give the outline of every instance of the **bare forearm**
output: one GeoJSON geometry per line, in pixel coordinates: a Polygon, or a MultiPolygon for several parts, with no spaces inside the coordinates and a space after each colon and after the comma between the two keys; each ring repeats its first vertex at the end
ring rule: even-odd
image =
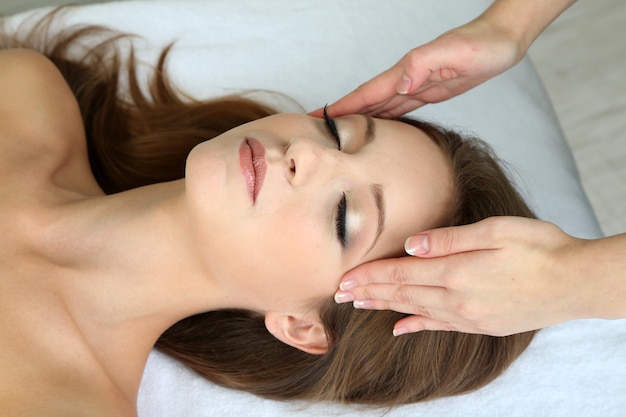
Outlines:
{"type": "Polygon", "coordinates": [[[496,0],[479,18],[493,23],[498,25],[510,33],[518,41],[521,50],[526,51],[537,37],[541,34],[546,27],[564,11],[572,5],[577,0],[496,0]]]}

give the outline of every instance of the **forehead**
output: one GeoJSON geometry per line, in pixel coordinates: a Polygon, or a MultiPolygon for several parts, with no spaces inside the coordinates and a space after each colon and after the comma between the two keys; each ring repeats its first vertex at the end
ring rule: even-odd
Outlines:
{"type": "Polygon", "coordinates": [[[385,194],[385,227],[376,245],[364,261],[377,258],[403,254],[403,242],[411,235],[430,228],[439,226],[450,210],[453,193],[452,169],[449,156],[427,135],[417,127],[398,121],[374,119],[375,139],[368,150],[371,181],[381,184],[385,194]]]}

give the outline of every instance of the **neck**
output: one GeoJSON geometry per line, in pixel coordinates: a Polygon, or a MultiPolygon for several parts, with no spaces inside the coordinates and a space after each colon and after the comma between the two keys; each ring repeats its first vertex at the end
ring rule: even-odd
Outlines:
{"type": "Polygon", "coordinates": [[[104,366],[120,379],[115,382],[126,392],[135,394],[149,353],[157,339],[166,329],[183,318],[206,311],[226,307],[221,300],[229,299],[203,264],[191,237],[193,225],[189,223],[186,211],[184,181],[177,181],[145,187],[115,195],[90,199],[73,204],[59,231],[68,243],[61,259],[71,274],[71,279],[63,281],[66,305],[85,339],[104,366]]]}

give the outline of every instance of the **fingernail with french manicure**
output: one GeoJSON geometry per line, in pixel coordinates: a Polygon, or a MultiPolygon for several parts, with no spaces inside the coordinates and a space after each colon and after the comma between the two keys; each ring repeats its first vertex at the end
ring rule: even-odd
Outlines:
{"type": "Polygon", "coordinates": [[[340,287],[341,290],[345,291],[356,288],[357,284],[356,281],[352,280],[348,280],[341,282],[339,287],[340,287]]]}
{"type": "Polygon", "coordinates": [[[353,301],[353,307],[359,309],[368,309],[372,308],[372,302],[369,300],[357,300],[353,301]]]}
{"type": "Polygon", "coordinates": [[[412,84],[412,81],[404,72],[401,79],[399,82],[396,87],[396,90],[398,94],[404,95],[408,93],[410,89],[412,84]]]}
{"type": "Polygon", "coordinates": [[[354,295],[348,292],[338,291],[335,294],[334,298],[335,302],[339,304],[353,301],[354,299],[354,295]]]}
{"type": "Polygon", "coordinates": [[[408,238],[405,242],[405,251],[410,255],[422,255],[428,253],[430,248],[429,245],[429,240],[427,235],[417,235],[408,238]]]}
{"type": "Polygon", "coordinates": [[[404,327],[400,327],[398,328],[394,328],[393,330],[393,334],[394,336],[398,336],[403,335],[408,333],[408,329],[404,327]]]}

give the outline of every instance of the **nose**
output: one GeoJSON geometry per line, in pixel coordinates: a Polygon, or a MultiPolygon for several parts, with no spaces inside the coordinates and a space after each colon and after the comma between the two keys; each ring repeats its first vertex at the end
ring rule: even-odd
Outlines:
{"type": "Polygon", "coordinates": [[[299,138],[292,141],[289,145],[285,155],[289,171],[289,180],[293,186],[301,185],[305,183],[321,176],[328,176],[332,173],[339,162],[340,152],[336,149],[313,140],[304,138],[299,138]]]}

